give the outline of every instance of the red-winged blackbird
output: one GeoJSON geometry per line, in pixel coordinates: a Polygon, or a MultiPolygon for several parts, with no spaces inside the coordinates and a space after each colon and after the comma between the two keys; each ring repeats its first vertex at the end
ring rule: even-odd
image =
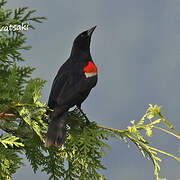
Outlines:
{"type": "Polygon", "coordinates": [[[61,66],[53,82],[52,87],[49,98],[48,104],[49,108],[53,110],[49,112],[49,115],[51,120],[46,137],[45,146],[48,147],[52,145],[59,146],[63,145],[65,141],[66,137],[66,127],[65,129],[67,114],[68,110],[75,105],[81,110],[81,103],[86,99],[90,92],[92,88],[96,85],[97,81],[97,68],[92,59],[90,52],[90,46],[91,38],[92,34],[96,27],[95,27],[83,32],[76,37],[73,44],[70,56],[66,62],[61,66]]]}

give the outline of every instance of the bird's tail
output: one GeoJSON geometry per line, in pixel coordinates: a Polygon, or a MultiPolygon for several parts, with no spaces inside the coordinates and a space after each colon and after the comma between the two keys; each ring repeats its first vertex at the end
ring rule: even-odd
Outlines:
{"type": "Polygon", "coordinates": [[[64,143],[66,139],[66,126],[65,128],[67,116],[67,112],[66,112],[57,118],[55,118],[50,122],[46,136],[45,142],[45,146],[48,147],[52,145],[57,146],[62,146],[64,143]]]}

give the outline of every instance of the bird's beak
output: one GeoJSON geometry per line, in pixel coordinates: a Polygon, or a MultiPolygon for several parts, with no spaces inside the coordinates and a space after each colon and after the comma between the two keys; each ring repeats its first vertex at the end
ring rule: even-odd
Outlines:
{"type": "Polygon", "coordinates": [[[88,30],[88,36],[91,36],[93,32],[97,26],[96,26],[92,27],[92,28],[88,30]]]}

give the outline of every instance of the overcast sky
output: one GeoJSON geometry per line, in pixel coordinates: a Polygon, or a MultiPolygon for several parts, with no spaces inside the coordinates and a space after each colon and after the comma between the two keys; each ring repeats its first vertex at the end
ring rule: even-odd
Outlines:
{"type": "MultiPolygon", "coordinates": [[[[179,117],[180,107],[180,0],[153,0],[149,1],[141,0],[116,0],[112,1],[98,0],[65,0],[43,1],[45,0],[33,1],[17,0],[15,1],[9,0],[8,7],[15,8],[24,5],[37,10],[37,15],[46,16],[48,19],[45,23],[36,25],[36,31],[27,31],[28,39],[28,43],[33,49],[23,54],[26,59],[26,64],[37,67],[33,76],[47,80],[43,93],[43,101],[47,101],[53,79],[56,74],[59,67],[69,56],[73,40],[79,33],[95,25],[98,26],[93,35],[91,46],[91,52],[93,59],[98,66],[99,74],[99,80],[97,85],[93,90],[88,98],[83,104],[83,108],[90,120],[94,120],[99,124],[122,129],[129,125],[131,120],[139,120],[144,113],[149,104],[155,104],[162,105],[162,110],[168,120],[174,124],[177,129],[180,129],[179,117]]],[[[109,142],[112,148],[104,162],[107,169],[104,173],[108,180],[145,180],[151,180],[156,178],[153,175],[153,167],[151,162],[143,158],[134,145],[128,148],[126,144],[113,140],[109,142]]],[[[154,132],[155,136],[153,137],[152,144],[162,149],[179,156],[178,149],[180,142],[174,138],[166,136],[162,133],[154,132]]],[[[162,156],[164,160],[161,164],[161,177],[167,177],[167,180],[177,180],[180,176],[180,168],[179,163],[172,159],[162,156]]],[[[46,175],[40,172],[34,175],[30,167],[28,167],[20,169],[14,179],[17,180],[29,180],[36,179],[41,180],[48,179],[46,175]]]]}

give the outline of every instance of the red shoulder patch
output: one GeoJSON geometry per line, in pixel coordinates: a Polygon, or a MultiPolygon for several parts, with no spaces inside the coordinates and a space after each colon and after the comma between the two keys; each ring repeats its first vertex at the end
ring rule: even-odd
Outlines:
{"type": "Polygon", "coordinates": [[[91,61],[89,61],[87,66],[84,67],[84,71],[87,73],[97,73],[97,68],[95,64],[91,61]]]}

